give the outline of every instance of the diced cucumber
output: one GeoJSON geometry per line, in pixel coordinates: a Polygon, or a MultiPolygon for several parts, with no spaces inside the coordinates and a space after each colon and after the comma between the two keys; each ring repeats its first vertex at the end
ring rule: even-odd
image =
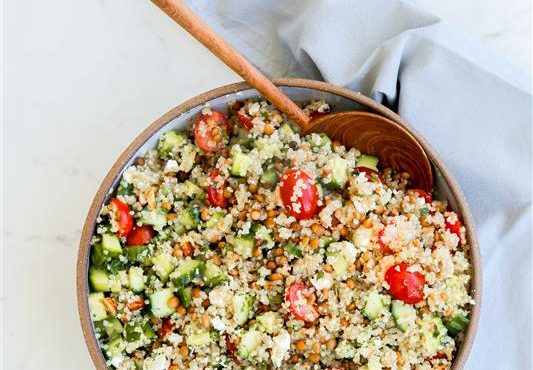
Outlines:
{"type": "Polygon", "coordinates": [[[337,156],[328,162],[328,165],[331,169],[331,180],[327,184],[328,189],[339,189],[343,188],[345,184],[348,179],[348,164],[347,160],[341,157],[337,156]]]}
{"type": "Polygon", "coordinates": [[[333,237],[329,236],[322,236],[320,239],[320,246],[326,248],[336,240],[333,237]]]}
{"type": "Polygon", "coordinates": [[[189,180],[186,180],[184,184],[185,188],[185,193],[188,197],[193,198],[199,198],[204,194],[204,190],[200,187],[189,180]]]}
{"type": "Polygon", "coordinates": [[[414,326],[417,318],[416,309],[411,305],[409,305],[397,300],[392,300],[391,311],[394,320],[398,329],[403,332],[406,332],[409,328],[414,326]]]}
{"type": "Polygon", "coordinates": [[[273,186],[277,184],[279,179],[279,177],[275,169],[273,167],[264,171],[260,178],[260,183],[269,186],[273,186]]]}
{"type": "Polygon", "coordinates": [[[123,327],[121,323],[118,319],[113,317],[114,318],[109,318],[102,321],[103,327],[108,337],[108,338],[112,339],[116,337],[121,335],[123,331],[123,327]]]}
{"type": "Polygon", "coordinates": [[[297,244],[291,241],[289,241],[285,247],[285,250],[289,256],[293,256],[297,258],[303,258],[303,253],[302,251],[297,244]]]}
{"type": "Polygon", "coordinates": [[[243,334],[240,341],[238,348],[238,353],[241,358],[248,359],[254,350],[255,350],[260,346],[262,342],[262,338],[263,334],[259,331],[252,329],[243,334]]]}
{"type": "Polygon", "coordinates": [[[88,301],[90,313],[92,321],[96,322],[105,319],[108,315],[105,306],[102,301],[105,297],[101,291],[97,293],[90,293],[88,297],[88,301]]]}
{"type": "Polygon", "coordinates": [[[424,336],[424,346],[426,355],[433,355],[438,352],[441,348],[443,339],[447,334],[447,330],[442,321],[440,317],[434,316],[428,316],[430,315],[424,317],[421,323],[423,338],[424,336]]]}
{"type": "Polygon", "coordinates": [[[308,137],[309,142],[311,145],[311,147],[323,147],[330,148],[332,143],[331,139],[325,134],[323,133],[314,133],[309,136],[308,137]]]}
{"type": "Polygon", "coordinates": [[[137,293],[143,291],[145,288],[145,284],[143,270],[142,268],[134,266],[133,266],[129,268],[128,272],[129,286],[132,291],[137,293]]]}
{"type": "Polygon", "coordinates": [[[188,230],[196,228],[200,223],[200,218],[199,211],[198,207],[194,206],[190,206],[181,213],[178,220],[179,224],[183,226],[188,230]]]}
{"type": "Polygon", "coordinates": [[[99,292],[105,292],[110,291],[110,286],[109,277],[106,271],[98,269],[91,267],[89,270],[89,280],[92,287],[94,291],[99,292]]]}
{"type": "Polygon", "coordinates": [[[126,345],[124,341],[121,337],[117,337],[113,339],[108,343],[107,344],[105,348],[105,352],[108,358],[110,359],[111,363],[119,363],[122,361],[123,355],[124,350],[126,345]]]}
{"type": "Polygon", "coordinates": [[[276,144],[270,140],[260,139],[254,141],[254,147],[260,151],[261,153],[266,154],[265,158],[272,158],[276,152],[278,148],[276,144]]]}
{"type": "Polygon", "coordinates": [[[181,260],[178,264],[178,266],[174,272],[171,277],[173,283],[176,288],[181,288],[189,284],[196,278],[203,276],[205,269],[205,263],[202,261],[192,259],[190,260],[181,260]]]}
{"type": "Polygon", "coordinates": [[[179,162],[181,170],[185,172],[191,171],[195,164],[196,155],[198,151],[198,147],[192,144],[188,144],[183,146],[183,147],[179,149],[180,158],[179,162]]]}
{"type": "Polygon", "coordinates": [[[169,159],[175,156],[179,148],[184,145],[188,142],[187,137],[185,132],[167,131],[169,132],[164,133],[158,145],[158,151],[161,158],[169,159]]]}
{"type": "Polygon", "coordinates": [[[240,326],[246,323],[250,317],[252,312],[254,303],[254,299],[251,295],[245,294],[237,294],[232,297],[233,313],[233,318],[236,324],[240,326]]]}
{"type": "Polygon", "coordinates": [[[175,308],[169,307],[168,303],[169,299],[174,296],[173,289],[167,288],[155,292],[149,297],[151,308],[152,314],[157,317],[162,318],[170,315],[175,312],[175,308]]]}
{"type": "Polygon", "coordinates": [[[365,167],[378,171],[377,164],[378,166],[379,159],[378,157],[371,155],[363,154],[357,159],[356,164],[357,167],[365,167]]]}
{"type": "Polygon", "coordinates": [[[346,279],[349,265],[353,264],[357,255],[357,251],[352,243],[347,241],[342,241],[340,242],[335,242],[330,244],[328,248],[328,263],[332,265],[336,274],[342,279],[346,279]]]}
{"type": "Polygon", "coordinates": [[[132,194],[134,189],[132,184],[130,184],[122,180],[119,185],[117,191],[117,195],[124,196],[126,196],[132,194]]]}
{"type": "Polygon", "coordinates": [[[235,237],[232,244],[233,244],[235,252],[245,258],[249,258],[253,256],[253,254],[255,247],[255,239],[253,235],[249,234],[235,237]]]}
{"type": "Polygon", "coordinates": [[[232,156],[232,161],[231,174],[234,176],[242,177],[246,176],[249,167],[252,162],[250,157],[246,154],[239,152],[234,152],[232,156]]]}
{"type": "Polygon", "coordinates": [[[367,297],[365,306],[363,312],[366,317],[372,320],[378,319],[382,314],[388,310],[390,303],[390,296],[385,295],[372,291],[367,297]]]}
{"type": "Polygon", "coordinates": [[[116,235],[112,234],[104,234],[102,237],[102,246],[105,256],[105,251],[107,251],[107,255],[112,257],[116,257],[120,255],[121,255],[122,251],[122,247],[121,247],[119,238],[116,235]]]}
{"type": "Polygon", "coordinates": [[[142,264],[145,264],[151,257],[150,247],[147,245],[142,245],[138,246],[127,246],[126,249],[127,256],[129,261],[133,263],[138,262],[142,264]]]}
{"type": "Polygon", "coordinates": [[[296,133],[294,131],[292,128],[289,124],[285,123],[286,124],[281,125],[278,131],[279,131],[280,135],[290,136],[296,133]]]}
{"type": "Polygon", "coordinates": [[[141,336],[144,332],[143,327],[138,323],[128,323],[125,325],[124,336],[127,342],[135,342],[141,339],[141,336]]]}
{"type": "Polygon", "coordinates": [[[280,316],[277,312],[268,311],[262,314],[257,317],[257,322],[259,323],[261,330],[269,334],[275,333],[281,329],[283,322],[280,316]]]}
{"type": "Polygon", "coordinates": [[[275,242],[272,236],[272,233],[264,226],[258,223],[254,223],[256,224],[252,224],[250,230],[256,240],[260,240],[262,242],[261,245],[266,248],[270,249],[274,246],[275,242]]]}
{"type": "Polygon", "coordinates": [[[174,266],[171,259],[171,255],[161,254],[152,257],[153,268],[156,273],[163,282],[167,281],[169,276],[174,270],[174,266]]]}
{"type": "Polygon", "coordinates": [[[167,225],[167,221],[165,212],[161,210],[150,210],[144,209],[146,210],[141,211],[140,215],[139,220],[142,224],[151,225],[155,227],[156,229],[160,229],[167,225]]]}
{"type": "Polygon", "coordinates": [[[455,276],[451,276],[445,280],[446,287],[445,291],[448,297],[446,303],[450,306],[455,308],[461,304],[463,299],[468,295],[464,284],[459,277],[455,276]]]}
{"type": "Polygon", "coordinates": [[[468,325],[470,321],[467,317],[461,314],[459,314],[452,317],[452,318],[448,320],[444,320],[444,324],[446,327],[450,336],[455,337],[463,331],[465,330],[468,325]]]}
{"type": "Polygon", "coordinates": [[[146,322],[146,323],[143,328],[145,337],[148,339],[150,339],[154,337],[155,335],[155,333],[150,323],[151,322],[146,322]]]}
{"type": "Polygon", "coordinates": [[[209,219],[205,224],[206,227],[209,228],[215,228],[219,220],[223,219],[225,217],[225,213],[221,211],[216,211],[209,219]]]}
{"type": "Polygon", "coordinates": [[[205,262],[205,270],[203,278],[205,282],[209,287],[213,287],[222,283],[227,280],[227,277],[220,267],[209,261],[205,262]]]}
{"type": "Polygon", "coordinates": [[[107,256],[103,253],[103,248],[102,243],[97,243],[91,246],[91,256],[90,254],[91,262],[91,266],[95,267],[96,268],[104,268],[106,264],[105,264],[107,256]]]}
{"type": "Polygon", "coordinates": [[[180,304],[184,307],[189,307],[192,302],[192,287],[186,287],[186,288],[179,289],[177,294],[180,301],[180,304]]]}
{"type": "Polygon", "coordinates": [[[192,347],[200,347],[205,346],[211,343],[212,341],[211,334],[208,332],[202,332],[198,333],[192,334],[187,337],[187,344],[192,347]]]}

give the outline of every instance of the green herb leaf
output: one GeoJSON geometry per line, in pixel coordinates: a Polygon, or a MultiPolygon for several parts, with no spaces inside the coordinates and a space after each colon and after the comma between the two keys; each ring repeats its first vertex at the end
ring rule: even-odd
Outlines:
{"type": "Polygon", "coordinates": [[[292,242],[289,242],[286,247],[286,250],[287,252],[290,256],[294,256],[298,258],[302,258],[303,256],[303,252],[299,249],[298,245],[292,242]]]}

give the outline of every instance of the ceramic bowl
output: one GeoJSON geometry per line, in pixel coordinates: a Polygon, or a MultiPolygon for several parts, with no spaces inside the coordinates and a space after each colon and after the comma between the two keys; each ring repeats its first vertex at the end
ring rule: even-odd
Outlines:
{"type": "MultiPolygon", "coordinates": [[[[99,347],[90,317],[87,298],[89,291],[88,275],[90,248],[90,241],[94,231],[99,211],[117,186],[124,169],[131,165],[135,158],[156,145],[161,134],[171,129],[180,129],[192,124],[192,120],[200,111],[204,103],[209,103],[212,108],[225,110],[228,102],[232,100],[240,100],[259,97],[258,92],[245,83],[237,83],[217,88],[193,98],[173,108],[145,129],[126,149],[120,156],[107,174],[93,200],[84,225],[80,242],[77,265],[77,293],[79,314],[86,343],[95,366],[99,370],[107,369],[104,357],[99,347]]],[[[473,272],[471,287],[471,294],[476,303],[472,308],[470,322],[463,341],[455,356],[452,370],[463,369],[474,339],[480,313],[482,279],[481,268],[481,260],[473,220],[466,201],[458,184],[440,157],[425,139],[395,113],[384,106],[359,93],[318,81],[299,79],[278,79],[273,81],[294,101],[307,101],[313,99],[323,99],[329,103],[334,111],[353,110],[363,110],[380,114],[400,124],[417,139],[428,155],[432,164],[434,175],[434,190],[436,199],[447,199],[451,207],[463,220],[468,241],[471,247],[470,256],[473,272]]]]}

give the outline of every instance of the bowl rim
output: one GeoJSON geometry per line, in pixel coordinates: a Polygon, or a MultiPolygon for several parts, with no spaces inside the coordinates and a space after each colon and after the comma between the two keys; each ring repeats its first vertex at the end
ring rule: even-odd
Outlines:
{"type": "MultiPolygon", "coordinates": [[[[239,82],[218,87],[196,96],[174,107],[143,130],[127,147],[111,167],[98,189],[94,197],[85,220],[81,235],[77,259],[76,276],[77,303],[79,316],[84,338],[92,360],[97,370],[108,370],[105,359],[93,331],[93,326],[90,317],[87,297],[89,292],[88,275],[90,244],[99,211],[115,180],[120,174],[133,155],[163,126],[183,113],[208,101],[251,88],[246,82],[239,82]]],[[[432,163],[440,172],[457,202],[457,208],[462,215],[468,241],[471,247],[470,252],[470,261],[472,266],[471,295],[475,301],[470,314],[470,322],[461,345],[455,356],[451,370],[458,370],[463,369],[473,344],[478,325],[481,310],[482,288],[482,273],[480,249],[475,231],[474,220],[461,188],[436,151],[418,132],[397,114],[385,106],[358,92],[320,81],[296,78],[280,78],[272,80],[275,85],[282,87],[307,88],[337,95],[360,104],[398,123],[416,138],[428,155],[432,163]]]]}

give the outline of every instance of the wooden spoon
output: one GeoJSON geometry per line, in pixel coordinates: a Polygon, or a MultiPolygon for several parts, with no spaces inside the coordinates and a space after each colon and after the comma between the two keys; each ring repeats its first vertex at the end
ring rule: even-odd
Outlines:
{"type": "Polygon", "coordinates": [[[402,126],[377,114],[359,111],[351,111],[328,114],[312,121],[290,98],[283,93],[265,76],[242,55],[227,42],[214,32],[201,20],[180,0],[150,0],[193,36],[266,98],[277,108],[285,114],[302,129],[302,135],[314,132],[323,132],[333,140],[337,140],[347,147],[354,147],[362,152],[378,156],[382,165],[392,167],[410,174],[412,183],[415,187],[428,191],[432,191],[433,177],[430,162],[424,150],[413,136],[402,126]]]}

